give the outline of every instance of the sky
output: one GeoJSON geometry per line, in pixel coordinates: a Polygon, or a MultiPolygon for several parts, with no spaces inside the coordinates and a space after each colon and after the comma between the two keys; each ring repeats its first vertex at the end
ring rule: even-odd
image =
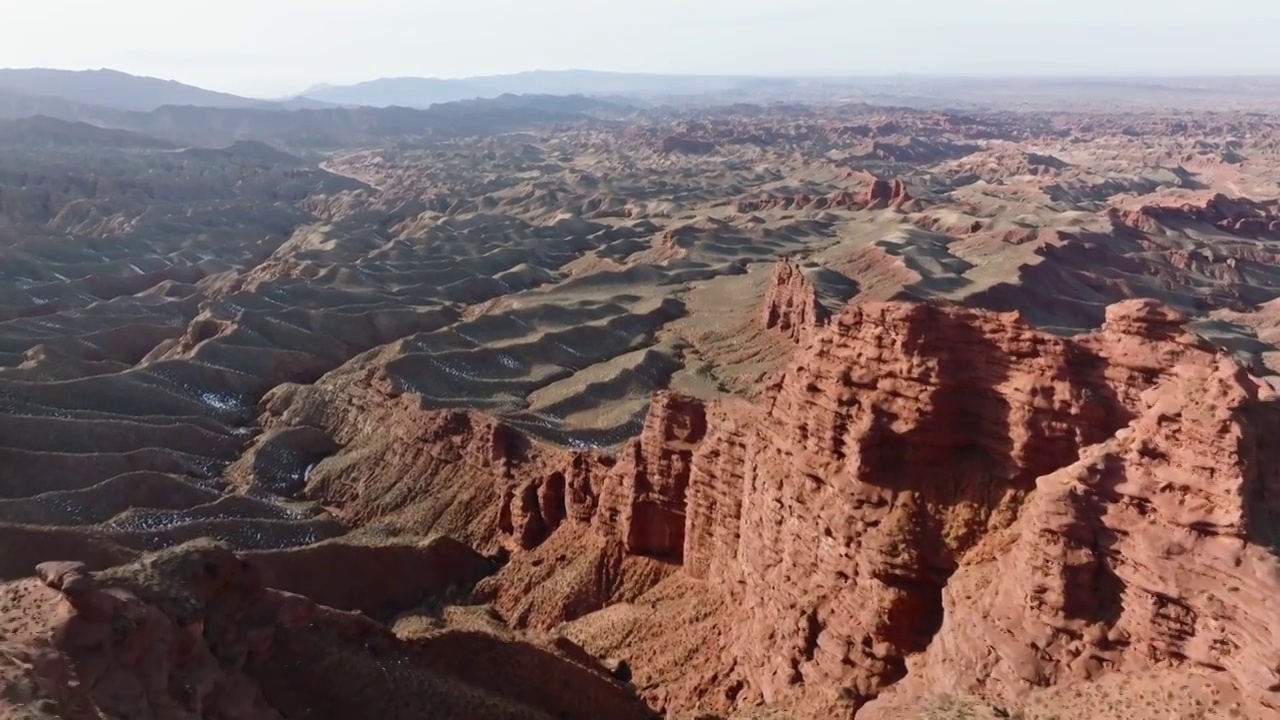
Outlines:
{"type": "Polygon", "coordinates": [[[0,0],[0,67],[110,68],[259,97],[286,96],[318,83],[344,84],[392,76],[460,77],[541,69],[579,69],[688,74],[850,75],[925,74],[966,75],[1159,75],[1280,74],[1280,1],[1262,0],[903,0],[898,2],[855,0],[0,0]]]}

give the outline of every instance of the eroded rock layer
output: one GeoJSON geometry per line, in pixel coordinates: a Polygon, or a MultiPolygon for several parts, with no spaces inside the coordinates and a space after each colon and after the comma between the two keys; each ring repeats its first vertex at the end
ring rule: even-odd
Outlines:
{"type": "Polygon", "coordinates": [[[120,717],[165,719],[178,718],[447,718],[472,717],[525,719],[614,717],[649,718],[650,712],[612,679],[605,668],[525,643],[506,642],[486,634],[454,631],[413,638],[395,636],[392,630],[362,614],[325,607],[305,597],[264,587],[260,567],[217,545],[193,545],[168,550],[139,563],[91,574],[79,563],[42,563],[36,579],[0,586],[0,596],[7,621],[0,674],[7,686],[5,702],[35,713],[48,711],[68,720],[120,717]],[[538,676],[557,666],[563,685],[549,684],[538,676]],[[471,657],[473,664],[458,664],[449,657],[471,657]]]}
{"type": "MultiPolygon", "coordinates": [[[[741,685],[730,705],[759,700],[809,707],[857,706],[890,688],[937,685],[1009,702],[1036,688],[1122,671],[1174,665],[1225,672],[1257,702],[1273,708],[1277,645],[1264,619],[1275,613],[1274,499],[1280,465],[1265,441],[1280,415],[1270,390],[1229,358],[1181,327],[1185,318],[1148,300],[1113,305],[1099,332],[1070,340],[1033,331],[1014,315],[924,304],[853,306],[810,335],[758,407],[736,402],[702,408],[668,397],[656,402],[645,432],[604,478],[600,497],[627,501],[603,504],[592,525],[631,552],[682,561],[682,573],[705,582],[723,605],[717,657],[727,657],[741,685]],[[634,493],[664,461],[671,488],[656,512],[649,494],[634,493]],[[682,556],[656,541],[684,534],[682,556]]],[[[499,573],[517,580],[524,557],[499,573]]]]}

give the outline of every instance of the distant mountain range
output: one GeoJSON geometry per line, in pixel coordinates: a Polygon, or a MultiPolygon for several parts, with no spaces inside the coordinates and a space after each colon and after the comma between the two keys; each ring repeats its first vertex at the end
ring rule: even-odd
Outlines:
{"type": "Polygon", "coordinates": [[[578,95],[614,99],[666,101],[694,98],[719,101],[747,101],[768,98],[784,99],[798,90],[809,94],[829,84],[840,85],[840,80],[768,78],[745,76],[696,76],[606,72],[582,70],[542,71],[453,79],[417,77],[383,78],[350,85],[318,84],[293,97],[281,99],[258,99],[210,90],[171,80],[134,75],[109,69],[77,71],[46,69],[0,69],[0,92],[8,99],[0,99],[0,117],[31,114],[30,109],[55,100],[123,111],[148,112],[166,106],[194,106],[211,108],[291,110],[336,107],[397,107],[426,108],[436,104],[464,100],[496,98],[505,95],[578,95]]]}
{"type": "Polygon", "coordinates": [[[30,109],[55,100],[121,111],[149,112],[165,106],[192,106],[227,109],[248,108],[286,110],[365,106],[426,108],[434,104],[474,99],[496,98],[507,94],[608,96],[634,98],[748,91],[770,84],[786,84],[794,81],[728,76],[690,76],[604,72],[580,70],[544,71],[455,79],[411,77],[377,79],[352,85],[317,85],[292,98],[271,100],[252,98],[209,90],[175,81],[134,75],[109,69],[77,71],[46,69],[0,69],[0,91],[7,99],[0,103],[0,116],[26,115],[30,109]]]}
{"type": "Polygon", "coordinates": [[[21,95],[30,106],[39,103],[42,97],[117,110],[146,112],[165,106],[195,106],[217,108],[295,109],[326,107],[330,104],[299,97],[284,101],[268,101],[209,90],[175,81],[134,75],[108,69],[79,71],[44,69],[0,69],[0,91],[11,97],[21,95]]]}
{"type": "Polygon", "coordinates": [[[209,107],[166,105],[150,111],[126,111],[44,96],[23,95],[0,89],[0,145],[38,147],[109,146],[116,148],[199,147],[222,147],[236,142],[253,141],[296,152],[321,151],[385,143],[430,141],[470,135],[519,131],[550,124],[580,122],[600,117],[624,117],[636,111],[631,107],[583,97],[524,95],[444,103],[425,109],[398,107],[332,107],[283,111],[277,107],[209,107]]]}
{"type": "Polygon", "coordinates": [[[254,140],[297,149],[321,149],[401,139],[449,136],[458,133],[512,130],[548,122],[573,122],[595,114],[624,115],[634,110],[627,101],[615,102],[569,93],[579,88],[595,93],[661,87],[661,76],[629,76],[614,78],[608,73],[536,73],[461,81],[418,79],[377,81],[359,86],[314,88],[334,101],[303,96],[279,100],[264,100],[208,90],[183,83],[109,70],[73,71],[38,69],[0,69],[0,120],[41,119],[40,123],[10,125],[5,130],[11,136],[29,138],[32,143],[85,142],[126,142],[122,137],[89,132],[78,124],[136,133],[178,145],[218,145],[241,140],[254,140]],[[519,94],[503,92],[504,88],[519,90],[519,94]],[[554,92],[532,93],[541,87],[554,92]]]}
{"type": "MultiPolygon", "coordinates": [[[[43,117],[138,133],[178,145],[210,145],[250,139],[296,150],[334,148],[399,139],[427,139],[607,116],[624,118],[640,108],[661,105],[691,105],[855,102],[934,109],[1046,108],[1075,109],[1084,106],[1133,109],[1159,107],[1224,109],[1280,105],[1280,78],[952,78],[912,76],[852,78],[774,78],[743,76],[693,76],[585,71],[537,71],[461,79],[387,78],[345,86],[318,85],[293,98],[266,100],[213,91],[183,83],[107,70],[0,69],[0,119],[43,117]]],[[[80,130],[65,126],[11,127],[9,133],[45,133],[40,142],[59,142],[80,130]]],[[[92,137],[93,142],[129,142],[122,137],[92,137]]]]}
{"type": "Polygon", "coordinates": [[[569,70],[565,71],[532,71],[513,74],[451,79],[413,77],[383,78],[346,86],[316,85],[301,94],[310,99],[343,105],[428,107],[433,104],[468,99],[497,97],[506,94],[580,95],[596,96],[647,97],[716,93],[757,88],[763,84],[797,82],[793,80],[775,80],[743,76],[691,76],[569,70]]]}

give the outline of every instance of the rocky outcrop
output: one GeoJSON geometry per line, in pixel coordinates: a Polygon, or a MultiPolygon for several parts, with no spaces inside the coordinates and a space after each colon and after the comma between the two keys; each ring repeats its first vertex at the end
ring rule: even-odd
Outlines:
{"type": "MultiPolygon", "coordinates": [[[[250,570],[225,552],[190,556],[194,566],[193,584],[176,591],[174,596],[149,602],[140,596],[148,587],[128,588],[95,579],[80,563],[50,562],[37,567],[38,578],[4,586],[3,614],[10,624],[17,615],[29,618],[22,634],[6,633],[6,654],[28,668],[24,684],[28,697],[8,698],[19,706],[39,702],[54,703],[58,716],[75,720],[102,716],[165,718],[235,717],[267,720],[281,717],[243,670],[251,656],[261,656],[271,635],[271,624],[259,625],[232,642],[226,621],[248,606],[265,600],[250,570]],[[212,602],[218,604],[223,621],[208,622],[212,602]]],[[[148,570],[165,564],[168,556],[155,560],[148,570]]]]}
{"type": "Polygon", "coordinates": [[[1107,213],[1114,223],[1146,232],[1154,232],[1171,223],[1200,222],[1211,224],[1230,233],[1245,235],[1280,234],[1280,204],[1259,202],[1243,197],[1229,197],[1221,193],[1208,194],[1188,194],[1139,198],[1108,208],[1107,213]]]}
{"type": "MultiPolygon", "coordinates": [[[[261,404],[264,445],[279,444],[291,433],[330,438],[349,452],[316,462],[306,474],[302,495],[333,508],[352,525],[380,524],[412,533],[449,533],[485,551],[530,549],[539,545],[564,523],[592,524],[606,536],[620,540],[632,553],[678,560],[683,550],[684,507],[692,448],[700,441],[707,425],[701,404],[677,394],[659,393],[652,400],[643,431],[614,457],[597,452],[574,451],[539,442],[492,418],[477,412],[424,410],[417,395],[401,391],[372,364],[351,377],[311,388],[284,385],[267,396],[261,404]],[[348,457],[355,446],[361,455],[377,455],[381,472],[372,475],[348,457]]],[[[301,467],[297,460],[283,464],[288,468],[301,467]]]]}
{"type": "MultiPolygon", "coordinates": [[[[1225,671],[1243,688],[1257,688],[1253,702],[1274,704],[1275,641],[1261,619],[1275,613],[1271,573],[1277,460],[1261,441],[1280,420],[1280,407],[1234,362],[1182,328],[1186,318],[1152,301],[1128,301],[1111,307],[1101,330],[1074,340],[1033,331],[1016,316],[928,304],[873,304],[849,309],[806,336],[787,370],[773,380],[761,405],[723,400],[696,411],[682,399],[677,417],[706,419],[676,446],[660,429],[672,410],[658,402],[644,437],[604,479],[596,524],[628,542],[641,515],[667,539],[683,514],[682,573],[708,583],[725,607],[715,662],[728,657],[739,683],[731,698],[736,705],[764,701],[845,717],[889,688],[948,679],[949,687],[1002,700],[1036,687],[1154,663],[1225,671]],[[663,513],[635,513],[645,496],[634,489],[662,466],[674,492],[660,493],[663,513]]],[[[668,708],[694,699],[663,696],[668,708]]]]}
{"type": "MultiPolygon", "coordinates": [[[[929,678],[967,677],[971,689],[1003,692],[1056,682],[1070,666],[1100,672],[1113,661],[1089,648],[1123,641],[1126,657],[1226,668],[1246,687],[1271,687],[1257,668],[1275,667],[1274,642],[1252,622],[1272,611],[1254,572],[1232,581],[1239,565],[1201,556],[1233,550],[1240,558],[1271,558],[1263,546],[1248,546],[1248,498],[1264,499],[1278,466],[1254,438],[1279,418],[1275,404],[1259,400],[1259,383],[1179,327],[1184,318],[1146,300],[1114,305],[1102,330],[1077,342],[1031,332],[1014,317],[927,306],[884,305],[849,310],[813,337],[774,389],[774,404],[750,423],[738,511],[739,542],[735,554],[705,563],[708,580],[732,587],[745,614],[729,644],[745,676],[767,701],[799,697],[809,688],[840,687],[864,699],[908,675],[908,657],[950,655],[929,678]],[[1231,568],[1202,587],[1241,586],[1253,605],[1237,616],[1222,599],[1202,598],[1195,577],[1204,565],[1231,568]],[[1146,479],[1126,494],[1123,470],[1099,457],[1118,446],[1146,479]],[[973,604],[996,626],[973,637],[973,604]],[[1185,528],[1166,550],[1151,544],[1170,526],[1185,528]],[[1121,590],[1146,585],[1146,605],[1121,590]],[[1020,537],[1021,555],[996,538],[1020,537]],[[1054,641],[1075,647],[1076,653],[1047,651],[1054,641]],[[1051,669],[1035,670],[1034,657],[1049,657],[1051,669]],[[1197,621],[1215,628],[1195,639],[1197,621]],[[1021,598],[1038,598],[1028,613],[1021,598]],[[1083,613],[1094,622],[1067,623],[1083,613]],[[1248,416],[1270,417],[1261,427],[1248,416]]],[[[716,535],[691,528],[690,539],[716,535]]]]}
{"type": "Polygon", "coordinates": [[[903,182],[898,179],[888,181],[876,178],[872,181],[871,185],[860,197],[860,203],[868,209],[883,209],[889,207],[899,207],[912,199],[903,182]]]}
{"type": "Polygon", "coordinates": [[[404,392],[374,366],[355,368],[352,375],[309,388],[287,384],[270,393],[260,405],[266,430],[303,426],[321,429],[350,452],[320,461],[307,473],[302,494],[336,509],[346,521],[359,525],[374,523],[411,533],[435,532],[449,534],[487,553],[508,542],[512,548],[531,547],[544,540],[564,517],[590,516],[596,502],[589,475],[598,463],[578,458],[570,451],[535,443],[490,417],[464,410],[424,410],[417,395],[404,392]],[[379,473],[370,474],[357,456],[378,457],[379,473]]]}
{"type": "Polygon", "coordinates": [[[652,716],[603,666],[588,666],[547,649],[470,631],[446,631],[418,640],[404,640],[364,615],[337,611],[303,597],[264,588],[258,567],[217,545],[191,545],[163,553],[136,564],[91,575],[79,563],[47,562],[37,569],[38,578],[0,586],[0,625],[5,631],[0,676],[8,689],[0,704],[0,714],[41,707],[67,720],[95,720],[102,717],[247,720],[289,718],[440,718],[477,717],[525,720],[608,717],[645,719],[652,716]]]}
{"type": "Polygon", "coordinates": [[[808,193],[797,193],[790,195],[774,195],[767,197],[737,201],[735,206],[738,213],[749,214],[775,209],[795,211],[804,210],[881,210],[889,208],[900,209],[914,200],[900,179],[889,181],[865,174],[850,173],[849,177],[866,179],[867,185],[862,191],[842,190],[834,191],[825,195],[816,195],[808,193]]]}
{"type": "Polygon", "coordinates": [[[705,408],[698,401],[667,392],[655,396],[640,437],[627,444],[603,484],[596,523],[606,534],[620,539],[628,553],[679,561],[682,557],[685,545],[685,511],[693,451],[703,439],[707,430],[705,408]]]}
{"type": "Polygon", "coordinates": [[[1077,462],[1040,479],[1017,524],[989,539],[988,546],[955,574],[944,595],[945,620],[933,645],[911,664],[912,683],[901,689],[975,687],[1000,700],[1014,699],[1033,687],[1098,678],[1106,672],[1137,672],[1174,665],[1226,673],[1250,692],[1248,717],[1272,716],[1279,711],[1277,658],[1280,632],[1268,619],[1280,612],[1280,580],[1276,574],[1276,472],[1280,455],[1268,439],[1280,424],[1270,392],[1225,356],[1212,362],[1179,365],[1145,393],[1142,409],[1129,425],[1106,441],[1086,449],[1077,462]],[[956,667],[973,668],[958,678],[956,667]]]}
{"type": "Polygon", "coordinates": [[[774,329],[797,343],[825,320],[825,309],[818,303],[816,289],[797,264],[787,259],[776,265],[766,290],[761,312],[761,323],[767,329],[774,329]]]}
{"type": "MultiPolygon", "coordinates": [[[[881,305],[850,309],[812,337],[771,391],[772,403],[749,422],[743,466],[732,470],[740,479],[737,514],[740,538],[731,556],[709,561],[708,580],[734,588],[745,614],[729,644],[751,684],[766,701],[793,699],[807,687],[845,687],[862,698],[904,677],[906,656],[926,649],[941,620],[941,591],[963,556],[993,527],[1008,526],[1038,476],[1073,462],[1081,447],[1101,440],[1125,422],[1125,412],[1108,389],[1101,358],[1065,340],[1029,332],[1016,318],[926,305],[881,305]]],[[[716,534],[690,529],[690,538],[716,534]]]]}

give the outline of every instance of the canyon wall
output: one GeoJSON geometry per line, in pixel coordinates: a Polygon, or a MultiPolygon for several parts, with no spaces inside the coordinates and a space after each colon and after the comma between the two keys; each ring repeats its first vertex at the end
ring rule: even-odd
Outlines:
{"type": "MultiPolygon", "coordinates": [[[[550,628],[638,598],[675,574],[703,585],[720,613],[698,657],[712,658],[736,679],[726,705],[760,701],[821,709],[834,698],[872,713],[906,695],[947,688],[1007,701],[1035,688],[1120,670],[1186,666],[1227,673],[1262,706],[1280,709],[1280,640],[1263,620],[1274,615],[1280,588],[1274,551],[1280,460],[1264,441],[1280,428],[1280,406],[1266,387],[1225,354],[1183,328],[1185,317],[1151,300],[1128,300],[1108,308],[1100,330],[1069,339],[1034,330],[1017,316],[927,302],[854,305],[823,323],[800,269],[783,263],[775,273],[759,317],[799,343],[787,368],[773,376],[755,404],[731,397],[707,402],[666,392],[655,395],[644,429],[614,457],[547,446],[476,412],[425,410],[415,395],[398,391],[368,362],[363,376],[274,391],[263,403],[266,425],[311,425],[330,433],[354,459],[380,454],[377,475],[352,461],[321,462],[309,475],[306,492],[358,523],[457,534],[485,551],[506,549],[511,561],[478,592],[514,625],[550,628]]],[[[695,696],[662,700],[676,708],[695,696]]],[[[631,658],[642,675],[646,657],[631,658]]]]}
{"type": "Polygon", "coordinates": [[[726,589],[737,612],[726,643],[740,670],[766,701],[796,700],[812,688],[838,687],[863,700],[918,671],[926,688],[948,685],[1010,697],[1035,686],[1163,661],[1229,670],[1247,687],[1270,688],[1277,659],[1273,635],[1255,630],[1274,608],[1274,557],[1267,548],[1280,458],[1259,441],[1280,418],[1269,392],[1232,361],[1180,327],[1184,318],[1147,300],[1113,305],[1099,333],[1070,340],[1029,330],[1016,316],[925,304],[852,307],[812,336],[766,394],[772,401],[748,418],[737,408],[732,442],[713,431],[694,454],[685,571],[726,589]]]}
{"type": "Polygon", "coordinates": [[[1265,626],[1280,588],[1272,546],[1280,461],[1264,442],[1280,420],[1271,392],[1229,358],[1181,327],[1185,318],[1151,301],[1127,301],[1107,309],[1105,325],[1094,334],[1068,339],[1032,330],[1015,315],[928,304],[889,303],[852,307],[808,334],[786,371],[774,378],[760,406],[729,399],[705,405],[669,394],[656,399],[645,433],[625,448],[620,463],[603,476],[596,528],[621,539],[629,552],[666,558],[722,596],[726,609],[719,652],[731,658],[749,697],[801,706],[839,696],[861,706],[890,688],[952,689],[1008,700],[1037,687],[1119,670],[1180,666],[1226,671],[1243,687],[1262,690],[1253,700],[1276,706],[1277,637],[1265,626]],[[684,548],[677,554],[669,543],[682,534],[684,548]]]}

